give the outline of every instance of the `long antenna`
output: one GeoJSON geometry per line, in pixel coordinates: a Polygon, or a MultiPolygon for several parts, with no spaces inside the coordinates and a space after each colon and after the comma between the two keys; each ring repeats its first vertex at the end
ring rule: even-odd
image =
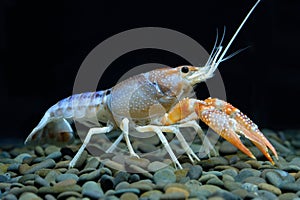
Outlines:
{"type": "Polygon", "coordinates": [[[251,14],[260,1],[261,0],[258,0],[246,16],[233,36],[222,53],[219,58],[217,62],[216,61],[216,66],[218,66],[221,61],[222,63],[222,60],[226,53],[229,48],[239,32],[251,14]]]}

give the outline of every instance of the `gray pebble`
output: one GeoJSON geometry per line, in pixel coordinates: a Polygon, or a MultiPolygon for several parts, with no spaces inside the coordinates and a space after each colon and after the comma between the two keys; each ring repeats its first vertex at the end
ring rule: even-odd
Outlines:
{"type": "Polygon", "coordinates": [[[207,160],[201,160],[200,162],[200,166],[201,164],[202,168],[206,169],[210,169],[218,165],[228,165],[228,161],[223,157],[213,157],[207,160]]]}
{"type": "Polygon", "coordinates": [[[201,166],[199,165],[195,165],[193,166],[192,166],[189,168],[188,177],[190,177],[190,179],[195,179],[195,180],[199,179],[202,174],[203,170],[201,166]]]}
{"type": "Polygon", "coordinates": [[[300,191],[300,184],[294,183],[284,183],[280,185],[279,188],[284,192],[293,192],[297,193],[296,192],[300,191]]]}
{"type": "Polygon", "coordinates": [[[101,176],[100,183],[103,190],[105,192],[109,190],[114,188],[114,178],[111,176],[105,174],[101,176]]]}
{"type": "Polygon", "coordinates": [[[130,184],[126,181],[123,181],[121,182],[115,186],[115,190],[118,190],[130,188],[130,184]]]}
{"type": "Polygon", "coordinates": [[[125,188],[127,189],[122,189],[116,190],[114,194],[117,195],[122,195],[124,193],[130,193],[128,192],[133,193],[134,193],[138,195],[140,194],[140,190],[135,188],[125,188]]]}
{"type": "Polygon", "coordinates": [[[257,185],[261,183],[266,183],[266,180],[262,178],[258,177],[249,177],[243,180],[245,181],[242,182],[246,183],[249,183],[257,185]]]}
{"type": "Polygon", "coordinates": [[[264,200],[277,199],[277,196],[271,192],[269,191],[264,190],[260,190],[258,191],[257,192],[258,196],[264,200]]]}
{"type": "Polygon", "coordinates": [[[18,200],[16,196],[13,194],[8,194],[4,196],[2,200],[18,200]]]}
{"type": "Polygon", "coordinates": [[[98,159],[93,157],[93,158],[88,159],[86,164],[84,168],[86,169],[87,168],[95,168],[95,169],[99,166],[100,162],[98,159]]]}
{"type": "Polygon", "coordinates": [[[238,175],[238,174],[237,170],[233,169],[226,169],[221,171],[222,174],[226,174],[231,176],[234,177],[238,175]]]}
{"type": "Polygon", "coordinates": [[[32,164],[36,164],[41,162],[45,160],[45,157],[36,157],[34,158],[25,158],[23,162],[23,163],[32,164]]]}
{"type": "Polygon", "coordinates": [[[202,174],[203,170],[201,166],[199,165],[193,165],[195,166],[191,166],[189,169],[187,176],[191,178],[189,179],[195,179],[195,180],[199,179],[202,174]]]}
{"type": "Polygon", "coordinates": [[[291,165],[295,165],[299,167],[300,167],[300,158],[298,157],[296,157],[292,159],[289,163],[291,165]]]}
{"type": "Polygon", "coordinates": [[[296,165],[286,164],[287,165],[283,165],[279,168],[285,171],[294,172],[300,171],[300,167],[296,165]]]}
{"type": "Polygon", "coordinates": [[[130,175],[129,173],[121,171],[119,171],[115,176],[114,181],[114,185],[120,184],[119,183],[124,181],[128,181],[128,179],[130,175]]]}
{"type": "Polygon", "coordinates": [[[222,142],[222,143],[219,150],[220,154],[233,154],[237,152],[237,148],[227,141],[226,141],[222,142]]]}
{"type": "Polygon", "coordinates": [[[251,165],[245,162],[238,162],[232,165],[231,166],[236,168],[240,170],[247,168],[251,168],[251,165]]]}
{"type": "Polygon", "coordinates": [[[108,168],[103,167],[101,168],[100,169],[100,173],[102,174],[106,174],[112,176],[112,171],[108,168]]]}
{"type": "Polygon", "coordinates": [[[84,183],[82,187],[82,190],[81,194],[86,197],[88,197],[94,199],[98,199],[102,197],[103,197],[104,194],[99,184],[93,181],[89,181],[85,183],[84,183]]]}
{"type": "Polygon", "coordinates": [[[143,153],[148,153],[153,152],[157,150],[157,147],[155,145],[147,143],[142,143],[138,144],[138,149],[143,153]]]}
{"type": "Polygon", "coordinates": [[[60,173],[56,171],[52,170],[54,171],[51,171],[46,175],[45,180],[50,183],[53,182],[55,182],[56,178],[60,173]]]}
{"type": "MultiPolygon", "coordinates": [[[[6,190],[10,188],[11,188],[12,184],[10,183],[0,183],[0,192],[2,190],[6,190]]],[[[22,186],[21,185],[21,187],[22,187],[22,186]]]]}
{"type": "Polygon", "coordinates": [[[272,171],[268,172],[266,174],[266,180],[273,185],[277,187],[282,184],[282,180],[281,176],[277,173],[272,171]]]}
{"type": "Polygon", "coordinates": [[[26,193],[22,193],[20,196],[19,200],[41,200],[43,199],[39,197],[35,194],[30,192],[24,192],[26,193]]]}
{"type": "Polygon", "coordinates": [[[155,172],[159,170],[167,167],[169,165],[163,162],[158,161],[154,161],[150,163],[147,167],[147,169],[151,172],[155,172]]]}
{"type": "Polygon", "coordinates": [[[236,195],[227,191],[224,190],[220,190],[212,194],[209,198],[220,197],[224,199],[225,200],[238,200],[240,199],[239,196],[236,195]]]}
{"type": "Polygon", "coordinates": [[[20,154],[16,157],[13,159],[18,163],[22,163],[24,159],[29,158],[31,158],[33,156],[27,153],[23,153],[21,154],[20,154]]]}
{"type": "Polygon", "coordinates": [[[101,169],[97,169],[99,170],[95,170],[89,173],[83,174],[80,176],[79,177],[78,181],[81,182],[83,182],[95,180],[95,181],[99,179],[101,175],[101,169]]]}
{"type": "Polygon", "coordinates": [[[56,146],[52,145],[50,145],[44,149],[46,150],[44,151],[46,155],[48,155],[54,152],[60,151],[60,148],[56,146]]]}
{"type": "Polygon", "coordinates": [[[52,159],[46,159],[48,160],[44,160],[43,162],[36,164],[33,165],[29,167],[30,168],[25,171],[24,170],[24,174],[30,174],[34,173],[38,170],[45,168],[53,168],[56,164],[54,160],[52,159]]]}
{"type": "Polygon", "coordinates": [[[245,162],[238,162],[232,165],[231,166],[241,170],[241,169],[250,168],[251,168],[251,165],[245,162]]]}
{"type": "Polygon", "coordinates": [[[257,192],[258,190],[258,186],[250,183],[244,183],[243,185],[242,183],[242,188],[248,191],[249,192],[257,192]]]}
{"type": "Polygon", "coordinates": [[[0,175],[0,183],[3,182],[8,182],[11,178],[11,177],[10,173],[7,173],[0,175]]]}
{"type": "Polygon", "coordinates": [[[144,181],[141,181],[137,182],[130,184],[130,188],[136,188],[140,190],[141,192],[145,192],[148,191],[153,190],[153,189],[155,186],[153,183],[149,182],[148,183],[144,181]]]}
{"type": "Polygon", "coordinates": [[[44,179],[39,176],[36,176],[34,181],[36,186],[40,187],[47,186],[45,187],[50,186],[50,183],[48,182],[44,179]]]}
{"type": "Polygon", "coordinates": [[[190,192],[190,195],[191,197],[195,197],[199,194],[198,193],[201,189],[200,185],[201,186],[202,184],[198,181],[194,180],[191,180],[187,182],[186,181],[185,186],[188,188],[190,192]]]}
{"type": "Polygon", "coordinates": [[[296,198],[298,198],[298,196],[294,193],[285,193],[281,195],[277,198],[280,200],[292,200],[296,198]]]}
{"type": "Polygon", "coordinates": [[[0,158],[0,163],[7,164],[12,164],[17,162],[13,159],[9,158],[0,158]]]}
{"type": "Polygon", "coordinates": [[[185,200],[186,198],[184,194],[185,193],[177,192],[173,192],[171,193],[163,194],[160,196],[160,200],[185,200]]]}
{"type": "Polygon", "coordinates": [[[36,155],[41,157],[45,156],[45,154],[43,148],[40,146],[36,146],[35,149],[35,153],[36,155]]]}
{"type": "Polygon", "coordinates": [[[80,193],[72,191],[68,191],[60,193],[57,197],[58,200],[64,200],[70,198],[68,197],[78,198],[82,199],[82,195],[80,193]]]}
{"type": "Polygon", "coordinates": [[[220,177],[223,175],[222,172],[216,171],[211,171],[205,172],[204,170],[203,175],[205,175],[212,174],[217,176],[220,177]]]}
{"type": "Polygon", "coordinates": [[[35,178],[39,175],[33,174],[26,174],[19,179],[19,183],[24,184],[28,181],[31,180],[35,180],[35,178]]]}
{"type": "Polygon", "coordinates": [[[223,181],[222,181],[218,178],[211,178],[213,179],[209,179],[206,183],[207,184],[215,185],[221,187],[225,186],[224,185],[223,181]]]}
{"type": "Polygon", "coordinates": [[[240,189],[242,188],[242,184],[238,182],[232,181],[224,181],[224,188],[225,188],[230,191],[237,190],[235,189],[240,189]]]}
{"type": "Polygon", "coordinates": [[[287,154],[291,152],[291,150],[283,145],[277,141],[271,138],[269,138],[269,140],[273,145],[276,150],[277,151],[282,153],[287,154]]]}
{"type": "Polygon", "coordinates": [[[10,164],[7,169],[7,171],[18,172],[19,170],[19,168],[21,164],[19,163],[12,163],[14,164],[10,164]]]}
{"type": "Polygon", "coordinates": [[[241,170],[237,176],[235,178],[236,181],[239,182],[243,182],[246,178],[256,176],[256,177],[260,176],[261,172],[257,170],[249,168],[248,168],[241,170]]]}
{"type": "Polygon", "coordinates": [[[207,175],[202,175],[199,179],[200,182],[205,183],[209,180],[213,178],[218,178],[216,175],[212,174],[205,174],[207,175]]]}
{"type": "Polygon", "coordinates": [[[198,192],[207,197],[218,191],[222,190],[220,187],[212,185],[203,185],[201,186],[200,187],[200,188],[198,192]]]}
{"type": "Polygon", "coordinates": [[[140,176],[137,174],[131,174],[128,179],[128,182],[131,183],[136,182],[140,180],[140,176]]]}
{"type": "Polygon", "coordinates": [[[3,148],[2,151],[0,154],[0,158],[11,158],[11,156],[7,151],[3,151],[3,148]]]}
{"type": "Polygon", "coordinates": [[[87,174],[92,172],[96,170],[93,168],[84,168],[84,169],[80,171],[78,175],[87,174]]]}
{"type": "Polygon", "coordinates": [[[176,180],[176,176],[173,171],[167,168],[165,169],[163,169],[156,172],[155,173],[153,177],[154,182],[159,185],[164,185],[170,183],[174,183],[176,180]]]}
{"type": "Polygon", "coordinates": [[[60,151],[55,151],[57,152],[54,152],[50,154],[45,158],[47,159],[52,159],[57,161],[61,158],[62,154],[60,151]]]}
{"type": "Polygon", "coordinates": [[[222,176],[222,180],[223,182],[226,181],[234,181],[234,178],[231,176],[227,174],[225,174],[222,176]]]}
{"type": "Polygon", "coordinates": [[[56,196],[57,195],[61,193],[66,191],[70,191],[81,192],[82,190],[82,188],[80,186],[73,183],[67,183],[64,185],[60,183],[68,182],[72,182],[69,180],[65,180],[67,181],[61,182],[57,184],[52,187],[43,187],[39,188],[38,192],[43,195],[48,194],[52,194],[56,196]]]}
{"type": "Polygon", "coordinates": [[[46,194],[45,196],[45,200],[56,200],[56,199],[53,195],[49,194],[46,194]]]}
{"type": "Polygon", "coordinates": [[[13,195],[18,196],[23,193],[28,192],[37,193],[38,191],[38,189],[36,187],[32,186],[24,186],[20,188],[15,187],[10,190],[10,193],[15,194],[13,195]]]}
{"type": "Polygon", "coordinates": [[[79,174],[79,170],[75,168],[72,168],[68,169],[65,173],[75,174],[78,175],[79,174]]]}
{"type": "Polygon", "coordinates": [[[65,180],[72,179],[76,181],[77,182],[79,178],[76,174],[72,174],[64,173],[66,174],[61,174],[57,176],[56,177],[56,182],[60,182],[65,180]]]}

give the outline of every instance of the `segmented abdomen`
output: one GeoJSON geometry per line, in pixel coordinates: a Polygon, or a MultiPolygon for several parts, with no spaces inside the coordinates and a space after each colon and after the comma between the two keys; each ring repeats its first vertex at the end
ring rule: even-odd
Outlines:
{"type": "Polygon", "coordinates": [[[89,92],[78,94],[73,95],[58,102],[54,105],[48,110],[50,117],[57,118],[61,118],[69,119],[71,118],[76,119],[87,118],[100,117],[99,121],[106,120],[106,119],[100,119],[107,114],[106,118],[109,116],[110,112],[107,106],[107,101],[110,97],[110,90],[103,90],[105,91],[89,92]]]}

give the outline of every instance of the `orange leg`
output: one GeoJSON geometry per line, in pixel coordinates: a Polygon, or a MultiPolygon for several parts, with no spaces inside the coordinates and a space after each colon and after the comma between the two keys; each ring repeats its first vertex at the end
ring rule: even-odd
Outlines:
{"type": "Polygon", "coordinates": [[[278,159],[277,153],[275,149],[272,145],[259,130],[257,126],[245,115],[236,108],[230,104],[224,101],[214,98],[215,99],[209,98],[204,101],[193,99],[185,98],[172,108],[169,113],[166,114],[162,120],[162,124],[166,125],[185,122],[187,120],[194,120],[197,118],[199,118],[221,136],[242,151],[251,158],[256,158],[247,147],[243,144],[239,138],[240,137],[237,133],[241,134],[253,142],[257,147],[267,158],[273,165],[275,163],[268,152],[268,148],[272,151],[276,158],[278,159]]]}

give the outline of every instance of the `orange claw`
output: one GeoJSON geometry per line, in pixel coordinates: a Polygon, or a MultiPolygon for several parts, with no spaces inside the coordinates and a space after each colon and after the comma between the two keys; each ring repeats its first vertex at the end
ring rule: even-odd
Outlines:
{"type": "Polygon", "coordinates": [[[245,115],[236,108],[230,104],[224,101],[214,98],[215,99],[209,98],[202,102],[197,102],[195,106],[195,111],[200,119],[204,122],[216,132],[225,139],[242,151],[250,157],[255,159],[255,157],[250,151],[241,141],[237,133],[243,134],[247,138],[253,142],[256,146],[266,157],[273,165],[275,163],[268,152],[268,148],[272,151],[277,160],[279,158],[275,149],[272,145],[260,131],[256,125],[245,115]]]}

